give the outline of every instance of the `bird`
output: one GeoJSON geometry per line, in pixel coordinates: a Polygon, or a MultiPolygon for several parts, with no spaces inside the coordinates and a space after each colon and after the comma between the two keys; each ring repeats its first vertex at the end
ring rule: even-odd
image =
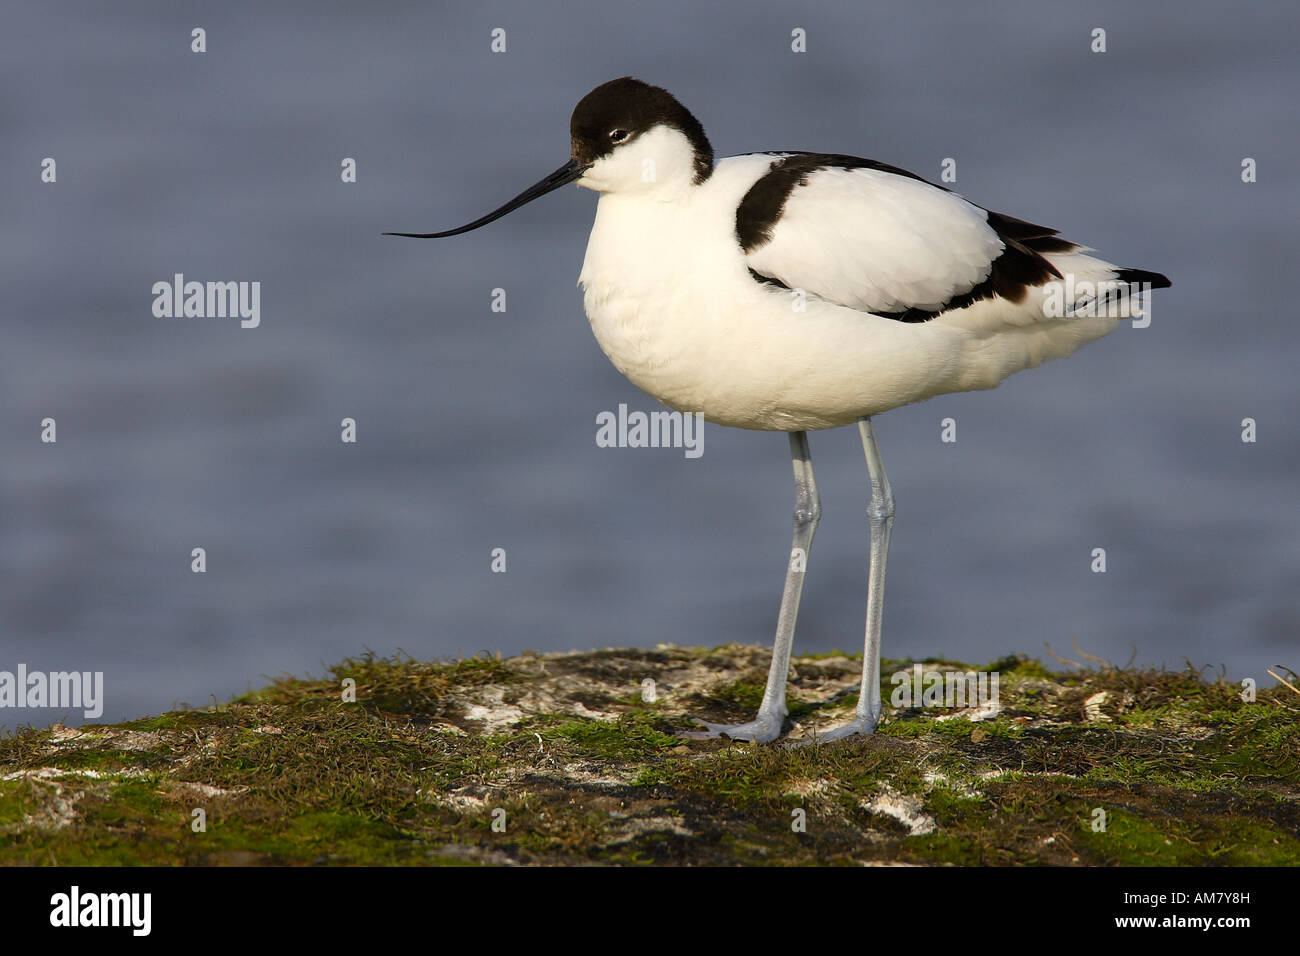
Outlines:
{"type": "Polygon", "coordinates": [[[880,659],[886,566],[896,504],[875,437],[873,418],[889,410],[941,394],[993,388],[1012,374],[1064,356],[1110,332],[1124,319],[1142,317],[1150,290],[1172,285],[1162,273],[1113,265],[1051,229],[980,207],[953,191],[896,166],[850,155],[791,150],[746,153],[717,160],[701,122],[667,90],[627,76],[601,84],[580,99],[570,118],[571,155],[564,165],[495,210],[458,228],[432,233],[384,233],[429,240],[468,234],[571,182],[600,194],[579,280],[586,314],[601,350],[629,381],[669,408],[724,426],[787,433],[795,483],[794,529],[765,690],[754,721],[729,725],[694,719],[702,728],[682,736],[772,743],[783,735],[788,714],[786,690],[800,598],[821,506],[810,455],[808,432],[857,424],[868,475],[869,560],[862,677],[852,719],[832,729],[790,742],[800,746],[874,733],[881,718],[880,659]]]}

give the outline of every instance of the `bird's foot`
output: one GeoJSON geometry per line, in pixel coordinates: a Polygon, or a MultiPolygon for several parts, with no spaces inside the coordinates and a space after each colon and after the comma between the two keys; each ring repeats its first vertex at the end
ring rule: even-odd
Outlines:
{"type": "Polygon", "coordinates": [[[777,739],[780,735],[783,723],[783,715],[772,712],[766,713],[760,712],[755,720],[744,724],[733,725],[715,724],[694,718],[694,722],[707,728],[703,731],[679,731],[679,736],[692,739],[709,739],[724,736],[734,739],[749,741],[756,743],[768,743],[777,739]]]}
{"type": "Polygon", "coordinates": [[[855,716],[854,720],[823,733],[814,732],[812,736],[789,741],[787,746],[798,747],[825,743],[857,735],[870,735],[874,733],[878,722],[878,716],[855,716]]]}

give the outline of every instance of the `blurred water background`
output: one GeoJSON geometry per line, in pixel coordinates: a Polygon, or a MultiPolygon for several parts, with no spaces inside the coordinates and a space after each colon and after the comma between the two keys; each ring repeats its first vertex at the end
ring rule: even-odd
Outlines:
{"type": "MultiPolygon", "coordinates": [[[[771,641],[786,556],[793,494],[785,436],[705,427],[705,453],[596,447],[597,413],[660,407],[619,376],[595,345],[575,286],[596,197],[568,188],[480,232],[440,244],[381,238],[380,231],[449,228],[485,212],[565,161],[571,107],[593,85],[626,73],[670,88],[702,120],[719,154],[797,147],[870,156],[938,180],[942,158],[957,159],[957,189],[980,205],[1057,228],[1119,263],[1168,273],[1147,329],[1124,328],[1071,359],[1014,377],[996,391],[943,397],[881,416],[876,425],[898,502],[885,617],[885,655],[988,661],[1008,653],[1083,650],[1120,663],[1209,666],[1267,682],[1266,665],[1300,666],[1300,514],[1295,276],[1298,187],[1294,4],[983,3],[458,3],[100,5],[9,0],[0,16],[0,165],[4,227],[0,247],[0,669],[103,670],[108,721],[227,698],[279,673],[311,674],[362,649],[427,657],[610,646],[771,641]],[[180,272],[190,279],[261,281],[261,326],[153,317],[151,286],[180,272]],[[339,442],[342,417],[357,419],[357,444],[339,442]],[[57,419],[57,445],[38,441],[44,417],[57,419]],[[490,551],[506,548],[508,573],[490,573],[490,551]],[[57,159],[57,184],[39,181],[42,158],[57,159]],[[957,419],[957,444],[939,442],[944,417],[957,419]],[[358,182],[340,182],[342,158],[357,159],[358,182]],[[1243,157],[1258,161],[1258,183],[1241,182],[1243,157]],[[206,29],[207,53],[190,52],[192,28],[206,29]],[[1107,52],[1090,52],[1092,28],[1107,30],[1107,52]],[[1239,440],[1245,417],[1258,421],[1258,442],[1239,440]],[[490,311],[492,289],[507,289],[507,312],[490,311]],[[1090,572],[1095,547],[1107,549],[1107,573],[1090,572]],[[191,573],[191,548],[202,546],[208,571],[191,573]],[[790,51],[793,29],[806,30],[807,53],[790,51]],[[489,51],[496,27],[506,30],[506,53],[489,51]]],[[[799,623],[797,650],[860,649],[865,590],[867,484],[856,433],[849,427],[810,438],[824,506],[799,623]]],[[[0,724],[81,722],[78,711],[2,710],[0,724]]]]}

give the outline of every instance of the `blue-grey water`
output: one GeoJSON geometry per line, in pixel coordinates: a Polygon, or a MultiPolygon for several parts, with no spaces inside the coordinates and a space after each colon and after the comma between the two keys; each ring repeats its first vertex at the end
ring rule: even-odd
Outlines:
{"type": "MultiPolygon", "coordinates": [[[[567,188],[482,231],[439,243],[380,238],[380,231],[449,228],[485,212],[566,160],[571,106],[593,85],[627,73],[670,88],[700,117],[720,154],[799,147],[872,156],[937,180],[944,157],[957,160],[957,190],[991,209],[1054,226],[1119,263],[1168,273],[1147,329],[1124,328],[1073,357],[1014,377],[995,391],[944,397],[882,415],[876,425],[898,502],[885,615],[885,655],[989,660],[1010,652],[1083,651],[1121,663],[1211,666],[1269,683],[1264,667],[1300,663],[1300,461],[1295,279],[1300,183],[1295,4],[815,3],[474,3],[80,4],[9,0],[0,16],[0,283],[0,669],[104,671],[107,720],[225,699],[279,673],[309,674],[366,648],[425,657],[610,646],[770,641],[786,559],[793,494],[785,436],[705,426],[705,451],[597,448],[595,417],[602,410],[659,408],[615,371],[592,339],[575,286],[596,197],[567,188]],[[261,321],[155,318],[151,287],[179,272],[189,279],[261,282],[261,321]],[[956,419],[958,442],[941,443],[939,422],[956,419]],[[356,444],[339,441],[344,417],[357,420],[356,444]],[[505,548],[507,573],[491,573],[492,549],[505,548]],[[357,160],[357,182],[340,181],[343,158],[357,160]],[[191,572],[193,548],[206,548],[207,572],[191,572]],[[40,441],[44,418],[56,420],[57,443],[40,441]],[[1106,549],[1107,572],[1091,571],[1093,548],[1106,549]],[[206,30],[206,53],[191,52],[193,28],[206,30]],[[41,182],[44,158],[56,159],[57,182],[41,182]],[[1106,53],[1090,51],[1095,27],[1106,29],[1106,53]],[[1257,422],[1257,442],[1240,440],[1244,418],[1257,422]],[[1242,182],[1244,158],[1256,160],[1257,183],[1242,182]],[[506,312],[491,311],[494,288],[507,291],[506,312]],[[506,52],[491,52],[493,29],[505,29],[506,52]],[[805,30],[807,52],[791,51],[793,30],[805,30]]],[[[797,648],[860,647],[866,561],[866,476],[854,428],[810,437],[825,514],[810,561],[797,648]]],[[[83,719],[65,709],[0,711],[1,725],[83,719]]]]}

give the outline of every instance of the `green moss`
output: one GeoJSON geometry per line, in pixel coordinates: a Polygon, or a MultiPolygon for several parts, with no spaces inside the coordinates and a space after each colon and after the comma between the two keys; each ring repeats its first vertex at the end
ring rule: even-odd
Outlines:
{"type": "MultiPolygon", "coordinates": [[[[1111,668],[1059,675],[1018,655],[988,665],[1001,673],[1001,714],[978,723],[934,709],[887,710],[877,735],[799,750],[718,740],[687,743],[675,734],[696,717],[749,720],[763,696],[764,651],[730,646],[501,659],[486,656],[434,663],[366,655],[343,662],[318,680],[284,678],[228,704],[73,731],[28,729],[0,740],[0,774],[33,774],[0,781],[0,863],[85,865],[188,864],[472,865],[495,862],[744,865],[903,862],[937,865],[1299,865],[1300,710],[1284,688],[1262,690],[1256,703],[1241,702],[1235,685],[1203,681],[1196,671],[1127,671],[1111,668]],[[581,689],[581,699],[490,734],[466,715],[477,701],[513,708],[555,676],[581,689]],[[893,815],[899,805],[914,808],[934,831],[915,834],[893,815]],[[652,705],[639,699],[642,678],[660,679],[664,693],[652,705]],[[1092,831],[1093,812],[1107,812],[1107,831],[1092,831]],[[191,829],[196,807],[206,814],[206,831],[191,829]],[[343,700],[344,681],[355,682],[356,703],[343,700]],[[505,811],[505,832],[493,827],[493,810],[505,811]]],[[[804,731],[838,722],[856,701],[856,669],[822,655],[797,659],[799,697],[791,697],[791,717],[804,731]]],[[[927,667],[971,669],[936,658],[927,667]]],[[[912,662],[887,662],[886,675],[912,662]]]]}
{"type": "MultiPolygon", "coordinates": [[[[802,659],[813,661],[822,661],[835,658],[846,658],[852,660],[861,658],[861,652],[845,651],[837,648],[824,652],[812,653],[801,655],[802,659]]],[[[886,662],[882,658],[882,664],[886,662]]]]}
{"type": "Polygon", "coordinates": [[[171,762],[167,755],[153,752],[115,749],[107,747],[73,749],[61,752],[52,764],[64,769],[77,770],[91,770],[110,773],[119,770],[133,769],[142,770],[166,767],[171,762]]]}
{"type": "Polygon", "coordinates": [[[1219,820],[1206,818],[1149,820],[1129,811],[1116,810],[1108,814],[1106,829],[1101,832],[1094,831],[1089,823],[1080,822],[1081,841],[1094,853],[1120,865],[1150,866],[1231,865],[1294,865],[1300,845],[1295,836],[1246,820],[1219,820]]]}
{"type": "Polygon", "coordinates": [[[1059,675],[1053,675],[1040,661],[1021,654],[1002,657],[990,662],[980,670],[990,673],[998,673],[1002,679],[1009,678],[1051,680],[1057,679],[1059,675]]]}
{"type": "Polygon", "coordinates": [[[729,704],[747,712],[756,712],[762,701],[766,687],[762,684],[739,681],[734,681],[714,688],[711,694],[714,700],[729,704]]]}
{"type": "Polygon", "coordinates": [[[681,740],[664,732],[659,718],[645,710],[623,714],[615,721],[583,720],[569,721],[543,731],[540,735],[543,739],[562,739],[573,742],[585,753],[608,760],[622,761],[633,760],[652,754],[670,750],[680,745],[681,740]]]}
{"type": "MultiPolygon", "coordinates": [[[[211,726],[220,722],[220,716],[209,711],[193,710],[180,710],[160,715],[124,722],[114,726],[115,730],[150,732],[155,731],[166,731],[187,732],[192,729],[211,726]]],[[[93,731],[96,725],[85,725],[81,729],[87,731],[93,731]]]]}
{"type": "Polygon", "coordinates": [[[0,781],[0,829],[20,822],[35,809],[35,805],[27,791],[31,785],[21,780],[9,781],[0,781]]]}

